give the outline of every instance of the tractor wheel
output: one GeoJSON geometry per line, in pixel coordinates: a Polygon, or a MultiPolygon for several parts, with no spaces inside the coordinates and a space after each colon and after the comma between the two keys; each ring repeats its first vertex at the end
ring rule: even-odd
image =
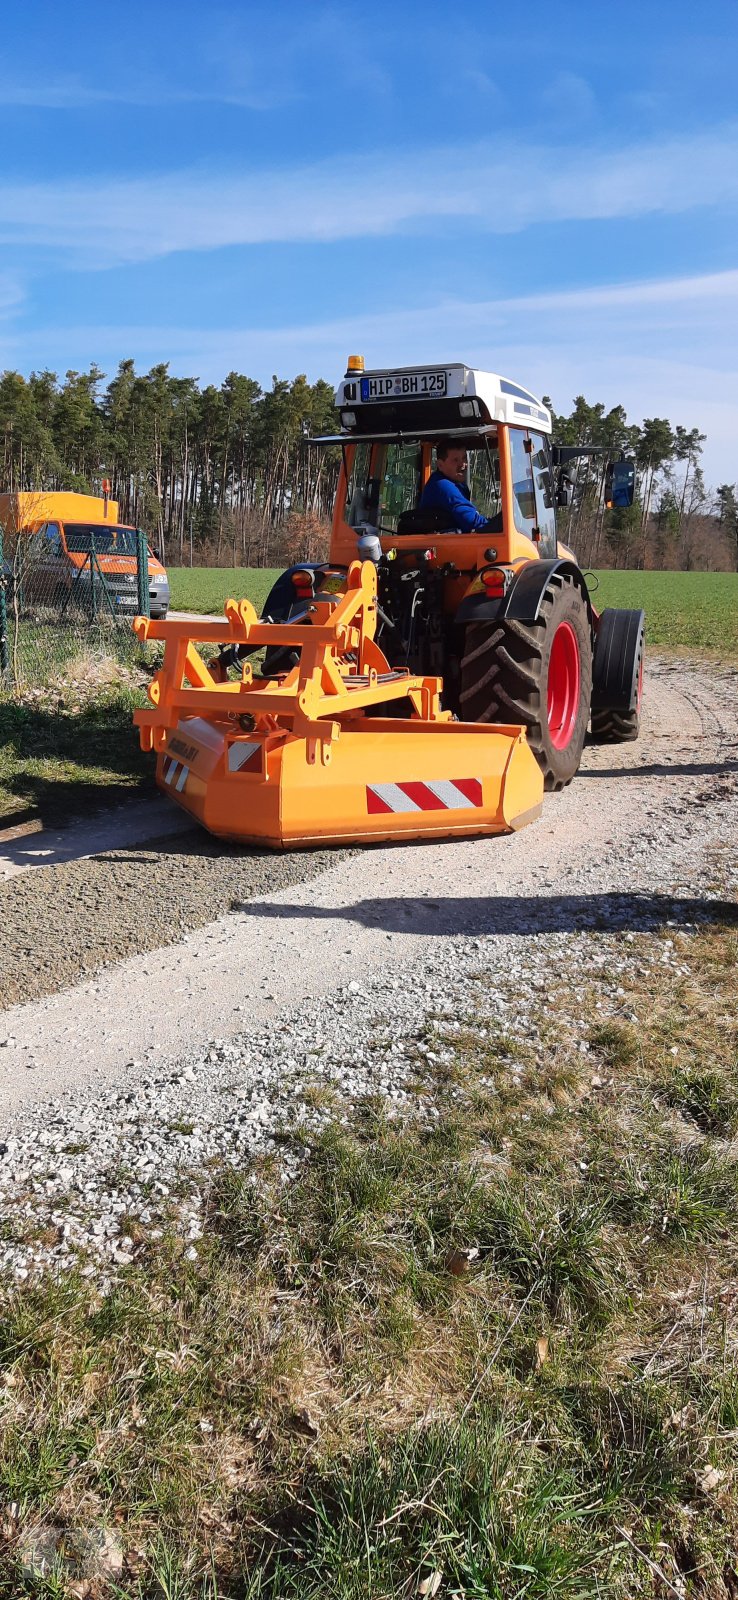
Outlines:
{"type": "Polygon", "coordinates": [[[523,724],[532,749],[543,772],[546,791],[559,790],[571,781],[579,766],[589,718],[592,671],[591,631],[587,607],[583,594],[570,577],[554,573],[544,593],[538,620],[530,624],[504,618],[501,622],[478,622],[467,627],[461,670],[460,710],[464,721],[523,724]]]}
{"type": "Polygon", "coordinates": [[[633,741],[639,736],[643,681],[645,646],[645,619],[642,611],[606,609],[600,617],[595,643],[591,721],[592,742],[612,743],[633,741]]]}

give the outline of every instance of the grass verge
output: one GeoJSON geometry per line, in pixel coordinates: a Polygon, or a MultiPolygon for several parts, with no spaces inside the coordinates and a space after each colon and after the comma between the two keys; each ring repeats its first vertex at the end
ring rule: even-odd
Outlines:
{"type": "Polygon", "coordinates": [[[459,1036],[445,1017],[428,1023],[433,1036],[455,1041],[418,1080],[429,1114],[389,1119],[378,1102],[356,1104],[314,1141],[293,1134],[303,1155],[299,1178],[285,1187],[277,1156],[248,1171],[215,1170],[208,1176],[205,1233],[192,1253],[171,1229],[159,1241],[134,1228],[137,1257],[104,1294],[81,1276],[4,1293],[0,1326],[0,1483],[6,1508],[0,1597],[48,1600],[65,1594],[178,1600],[371,1600],[400,1595],[487,1597],[697,1596],[734,1600],[738,1590],[736,1293],[738,1169],[732,1144],[737,1033],[733,1009],[738,943],[734,925],[659,939],[621,935],[640,958],[640,978],[625,978],[613,1012],[573,974],[525,1044],[483,1021],[485,980],[479,979],[480,1023],[459,1036]],[[114,1577],[92,1577],[75,1551],[90,1529],[106,1530],[122,1561],[114,1577]],[[42,1548],[42,1528],[56,1540],[56,1561],[32,1576],[29,1551],[42,1548]]]}
{"type": "Polygon", "coordinates": [[[141,750],[132,723],[133,707],[146,702],[143,690],[130,681],[118,679],[99,687],[95,682],[68,686],[55,690],[34,690],[0,701],[0,827],[39,823],[43,826],[61,825],[98,809],[128,799],[134,792],[153,792],[153,763],[141,750]]]}

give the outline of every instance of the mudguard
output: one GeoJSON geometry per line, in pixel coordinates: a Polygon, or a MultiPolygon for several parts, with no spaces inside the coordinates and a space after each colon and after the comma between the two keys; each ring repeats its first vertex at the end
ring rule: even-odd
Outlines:
{"type": "Polygon", "coordinates": [[[295,593],[292,581],[293,576],[296,572],[309,570],[316,574],[331,570],[329,562],[315,563],[305,561],[297,563],[286,569],[281,573],[269,592],[262,611],[262,616],[276,622],[285,621],[295,601],[295,593]]]}
{"type": "Polygon", "coordinates": [[[463,623],[509,619],[529,624],[537,620],[545,591],[552,575],[559,573],[572,579],[584,596],[591,625],[593,620],[590,598],[584,576],[575,562],[560,558],[532,560],[516,570],[511,585],[504,596],[489,598],[483,594],[466,595],[457,610],[456,621],[463,623]]]}

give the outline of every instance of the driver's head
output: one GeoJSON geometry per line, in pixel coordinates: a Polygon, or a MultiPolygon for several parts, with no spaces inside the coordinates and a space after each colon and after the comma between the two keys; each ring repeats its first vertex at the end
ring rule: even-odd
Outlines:
{"type": "Polygon", "coordinates": [[[468,465],[468,460],[466,448],[446,439],[439,439],[436,444],[436,464],[439,471],[454,482],[460,483],[465,481],[468,465]]]}

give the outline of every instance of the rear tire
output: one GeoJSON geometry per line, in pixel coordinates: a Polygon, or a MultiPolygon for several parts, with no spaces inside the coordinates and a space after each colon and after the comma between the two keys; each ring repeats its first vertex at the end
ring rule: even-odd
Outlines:
{"type": "Polygon", "coordinates": [[[592,713],[591,735],[593,742],[602,743],[629,742],[638,738],[640,730],[640,715],[638,711],[624,712],[606,710],[592,713]]]}
{"type": "Polygon", "coordinates": [[[645,621],[643,612],[608,609],[600,617],[595,644],[591,722],[591,741],[607,743],[634,741],[638,736],[640,729],[645,650],[645,621]]]}
{"type": "Polygon", "coordinates": [[[461,670],[460,710],[463,720],[487,723],[517,723],[525,726],[529,743],[542,770],[546,791],[557,791],[570,782],[579,766],[589,719],[592,677],[592,642],[587,604],[581,590],[569,575],[554,572],[543,595],[538,620],[530,624],[512,620],[473,623],[467,628],[461,670]]]}

